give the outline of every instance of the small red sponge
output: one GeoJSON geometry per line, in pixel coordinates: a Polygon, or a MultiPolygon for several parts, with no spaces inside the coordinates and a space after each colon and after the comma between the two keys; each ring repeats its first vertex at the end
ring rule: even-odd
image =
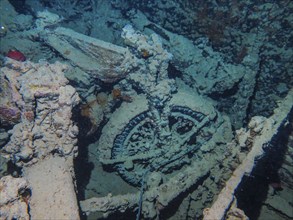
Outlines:
{"type": "Polygon", "coordinates": [[[19,51],[15,50],[9,50],[9,51],[6,56],[12,59],[23,62],[24,60],[25,62],[26,58],[24,54],[19,51]]]}

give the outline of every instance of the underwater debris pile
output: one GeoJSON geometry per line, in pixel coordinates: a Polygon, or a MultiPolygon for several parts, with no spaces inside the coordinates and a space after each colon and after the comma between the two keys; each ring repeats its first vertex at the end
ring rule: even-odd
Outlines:
{"type": "MultiPolygon", "coordinates": [[[[64,72],[69,67],[58,62],[54,64],[42,63],[35,64],[29,61],[23,62],[18,62],[11,59],[7,59],[4,66],[0,70],[10,87],[6,87],[8,93],[13,98],[9,101],[18,107],[20,114],[20,120],[12,129],[8,131],[10,138],[8,143],[1,148],[1,156],[7,158],[21,170],[19,174],[27,181],[32,193],[31,196],[26,197],[24,202],[18,211],[22,213],[22,217],[29,219],[28,214],[28,210],[31,218],[39,219],[58,218],[66,216],[71,219],[78,217],[78,211],[73,182],[74,174],[70,172],[73,166],[73,159],[77,154],[77,143],[78,127],[72,122],[72,108],[78,104],[80,99],[74,88],[68,84],[68,80],[64,76],[64,72]],[[66,184],[66,188],[59,189],[66,184]],[[60,210],[56,212],[57,205],[60,210]],[[65,204],[61,208],[60,204],[65,204]],[[47,209],[44,215],[44,209],[47,209]]],[[[12,205],[16,204],[18,200],[15,200],[12,205]]]]}
{"type": "Polygon", "coordinates": [[[4,75],[9,81],[12,92],[12,101],[17,105],[21,112],[21,123],[15,125],[10,132],[12,135],[8,144],[2,149],[2,153],[7,155],[12,161],[20,166],[32,164],[45,157],[55,151],[62,155],[74,155],[76,151],[76,137],[78,133],[78,128],[71,122],[71,113],[72,107],[76,105],[79,101],[78,95],[72,87],[68,85],[68,80],[60,74],[67,69],[66,65],[60,63],[52,64],[34,64],[29,62],[21,63],[8,60],[5,65],[1,70],[4,75]]]}
{"type": "Polygon", "coordinates": [[[155,33],[149,37],[135,30],[129,25],[123,29],[122,36],[127,44],[131,46],[133,52],[139,60],[139,67],[136,71],[130,72],[120,84],[123,88],[124,84],[132,85],[133,91],[143,91],[143,93],[134,95],[131,103],[124,102],[112,113],[103,129],[97,145],[99,159],[104,165],[111,166],[131,185],[140,186],[145,186],[144,191],[133,194],[121,195],[89,199],[81,202],[83,211],[89,214],[96,211],[103,212],[106,216],[117,211],[133,210],[142,202],[141,213],[145,218],[153,218],[158,217],[163,209],[180,194],[186,191],[202,178],[207,175],[213,164],[223,159],[224,155],[219,154],[219,158],[217,158],[215,149],[222,151],[225,145],[220,144],[232,138],[231,127],[228,120],[215,110],[211,104],[182,83],[169,78],[167,72],[168,62],[172,56],[162,46],[162,42],[155,33]],[[146,50],[150,56],[139,58],[141,50],[146,50]],[[144,195],[142,201],[139,201],[140,193],[144,195]],[[205,156],[205,152],[210,152],[209,156],[205,156]],[[155,179],[157,184],[151,181],[155,179]]]}
{"type": "MultiPolygon", "coordinates": [[[[257,141],[267,132],[269,140],[282,115],[272,122],[264,117],[250,118],[254,115],[270,116],[275,111],[276,101],[285,97],[292,86],[292,42],[291,14],[293,4],[289,1],[270,2],[264,1],[187,1],[183,0],[131,1],[53,0],[25,0],[32,8],[19,16],[8,3],[17,1],[0,0],[0,6],[7,5],[1,17],[1,26],[5,28],[0,32],[1,54],[8,55],[9,50],[21,50],[28,59],[38,63],[25,62],[20,64],[7,59],[9,64],[1,60],[1,94],[0,118],[1,122],[1,144],[11,141],[2,150],[8,159],[22,168],[20,175],[27,178],[33,191],[33,196],[24,197],[23,201],[30,206],[28,210],[32,218],[60,218],[61,211],[71,219],[78,219],[78,210],[73,183],[73,159],[77,154],[77,128],[70,118],[77,91],[82,100],[82,106],[75,111],[79,129],[80,157],[74,167],[78,177],[78,190],[82,215],[88,214],[87,219],[107,217],[111,219],[128,218],[128,214],[141,218],[180,219],[201,219],[204,208],[210,207],[218,194],[223,190],[224,199],[217,202],[221,207],[215,211],[220,216],[244,218],[251,214],[244,209],[240,196],[232,190],[244,190],[237,183],[245,183],[247,179],[240,168],[255,167],[260,164],[259,158],[251,159],[256,149],[270,150],[271,145],[257,141]],[[55,60],[63,61],[72,68],[51,75],[55,60]],[[75,97],[60,104],[61,90],[64,86],[69,89],[64,94],[75,97]],[[42,79],[56,81],[57,87],[44,83],[42,79]],[[58,207],[59,202],[67,205],[68,209],[58,207]],[[62,84],[58,77],[70,79],[62,84]],[[44,192],[53,193],[44,199],[44,192]],[[26,77],[32,73],[39,78],[26,77]],[[69,82],[74,88],[67,87],[69,82]]],[[[291,217],[292,203],[286,194],[291,195],[291,176],[290,169],[292,148],[289,148],[280,175],[283,179],[265,180],[270,190],[264,206],[275,211],[276,216],[286,215],[291,217]]],[[[276,154],[282,156],[284,152],[275,147],[276,154]]],[[[204,215],[212,213],[213,208],[204,210],[204,215]]],[[[254,193],[252,197],[259,199],[259,193],[254,193]]],[[[251,172],[250,179],[257,179],[251,172]]],[[[267,186],[254,187],[262,190],[267,186]]],[[[286,115],[288,108],[282,108],[286,115]]]]}

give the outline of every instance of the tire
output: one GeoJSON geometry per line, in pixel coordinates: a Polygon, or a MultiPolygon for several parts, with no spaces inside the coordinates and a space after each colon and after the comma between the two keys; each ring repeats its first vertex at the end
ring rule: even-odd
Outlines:
{"type": "Polygon", "coordinates": [[[167,175],[179,170],[185,165],[189,164],[193,161],[199,159],[198,151],[205,144],[218,132],[222,132],[223,119],[210,103],[198,96],[194,95],[189,91],[180,91],[174,94],[168,104],[168,126],[169,134],[163,142],[158,139],[158,126],[153,117],[146,98],[141,95],[136,97],[132,103],[123,103],[120,108],[115,111],[108,122],[103,129],[101,137],[99,141],[99,152],[101,162],[105,164],[111,164],[118,172],[125,181],[134,186],[139,186],[146,173],[155,171],[159,172],[163,175],[167,175]]]}

